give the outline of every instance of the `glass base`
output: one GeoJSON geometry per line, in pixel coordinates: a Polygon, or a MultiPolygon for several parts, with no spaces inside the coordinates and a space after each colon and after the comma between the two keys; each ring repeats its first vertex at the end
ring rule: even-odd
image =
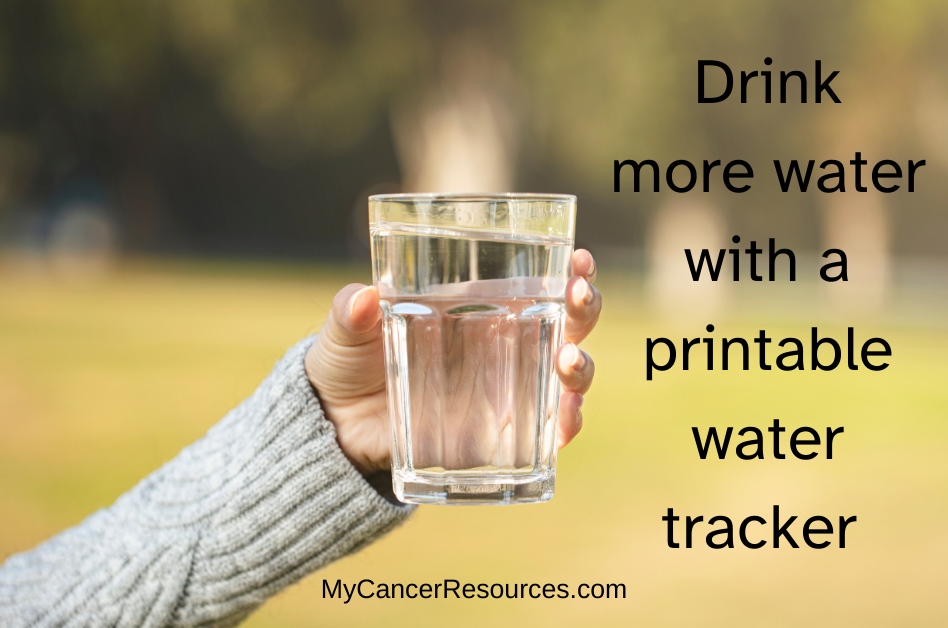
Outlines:
{"type": "Polygon", "coordinates": [[[543,476],[489,478],[479,477],[427,477],[409,476],[394,472],[393,477],[393,486],[395,494],[401,502],[416,504],[464,505],[505,505],[546,502],[553,498],[555,483],[555,471],[543,476]]]}

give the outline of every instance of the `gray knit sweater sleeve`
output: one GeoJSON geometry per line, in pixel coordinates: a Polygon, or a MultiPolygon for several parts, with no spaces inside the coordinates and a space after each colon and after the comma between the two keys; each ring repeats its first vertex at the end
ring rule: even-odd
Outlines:
{"type": "Polygon", "coordinates": [[[382,496],[347,460],[336,442],[334,427],[324,416],[304,370],[303,359],[312,338],[292,348],[253,395],[228,414],[202,438],[145,479],[110,506],[28,552],[10,557],[0,569],[0,626],[234,626],[270,596],[322,566],[368,544],[407,519],[412,509],[382,496]]]}

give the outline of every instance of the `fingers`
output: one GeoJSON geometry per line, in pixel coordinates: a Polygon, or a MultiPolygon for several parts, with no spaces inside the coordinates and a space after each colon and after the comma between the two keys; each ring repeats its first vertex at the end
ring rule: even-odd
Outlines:
{"type": "Polygon", "coordinates": [[[595,366],[590,356],[571,343],[564,343],[559,350],[555,362],[556,370],[565,391],[574,392],[584,394],[589,390],[594,376],[595,366]]]}
{"type": "Polygon", "coordinates": [[[597,275],[597,267],[592,256],[587,250],[581,249],[577,249],[573,254],[572,260],[573,264],[573,275],[583,277],[590,283],[594,283],[597,275]]]}
{"type": "Polygon", "coordinates": [[[584,339],[592,330],[598,321],[601,309],[601,295],[585,278],[578,276],[573,276],[566,285],[566,309],[567,315],[565,331],[565,339],[569,342],[577,343],[584,339]]]}
{"type": "Polygon", "coordinates": [[[566,342],[559,349],[555,360],[556,370],[565,391],[560,398],[560,412],[557,439],[558,449],[566,446],[581,430],[583,421],[582,412],[583,396],[590,388],[596,367],[590,357],[575,345],[587,336],[597,324],[601,309],[601,294],[591,285],[598,275],[595,260],[587,250],[579,249],[573,252],[573,275],[567,284],[566,295],[566,305],[567,315],[565,335],[566,342]]]}
{"type": "Polygon", "coordinates": [[[357,346],[374,340],[380,336],[381,331],[380,318],[379,295],[376,287],[359,284],[350,284],[338,292],[334,298],[330,315],[326,325],[327,331],[331,340],[343,346],[357,346]]]}
{"type": "Polygon", "coordinates": [[[561,395],[560,400],[560,413],[558,426],[557,445],[558,449],[564,447],[581,431],[583,421],[581,409],[583,402],[583,396],[575,392],[566,392],[561,395]]]}

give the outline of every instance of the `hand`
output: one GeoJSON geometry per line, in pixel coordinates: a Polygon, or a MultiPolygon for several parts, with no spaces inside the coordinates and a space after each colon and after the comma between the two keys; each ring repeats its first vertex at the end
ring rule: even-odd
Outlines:
{"type": "MultiPolygon", "coordinates": [[[[328,319],[305,357],[306,372],[319,397],[326,416],[334,424],[341,449],[358,470],[367,476],[375,471],[389,468],[391,456],[391,434],[387,404],[381,313],[378,290],[372,286],[350,284],[337,293],[328,319]]],[[[581,430],[583,396],[590,387],[594,372],[593,359],[576,346],[595,328],[601,309],[601,295],[592,285],[596,275],[595,261],[586,250],[576,250],[573,255],[573,274],[566,287],[566,307],[565,340],[556,353],[555,368],[562,385],[557,441],[558,448],[567,445],[581,430]]]]}

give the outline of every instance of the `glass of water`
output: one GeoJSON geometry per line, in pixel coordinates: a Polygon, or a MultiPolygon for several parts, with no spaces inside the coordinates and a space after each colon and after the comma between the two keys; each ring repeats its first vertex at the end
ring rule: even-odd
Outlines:
{"type": "Polygon", "coordinates": [[[446,504],[502,504],[540,502],[553,498],[560,385],[554,369],[554,356],[563,339],[565,288],[571,272],[576,204],[575,196],[532,194],[441,195],[435,194],[394,194],[369,197],[369,210],[374,283],[380,294],[383,316],[388,405],[391,418],[394,492],[402,502],[446,504]]]}

